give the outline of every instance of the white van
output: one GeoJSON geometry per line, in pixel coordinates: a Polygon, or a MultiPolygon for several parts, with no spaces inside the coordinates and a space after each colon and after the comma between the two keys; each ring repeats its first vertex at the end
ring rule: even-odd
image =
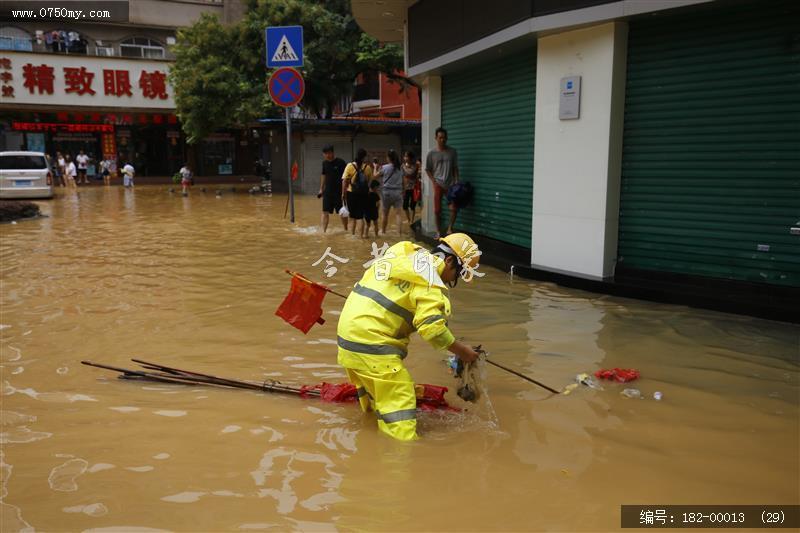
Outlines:
{"type": "Polygon", "coordinates": [[[44,153],[23,151],[0,152],[0,199],[21,199],[52,198],[54,194],[53,189],[53,172],[49,167],[44,153]]]}

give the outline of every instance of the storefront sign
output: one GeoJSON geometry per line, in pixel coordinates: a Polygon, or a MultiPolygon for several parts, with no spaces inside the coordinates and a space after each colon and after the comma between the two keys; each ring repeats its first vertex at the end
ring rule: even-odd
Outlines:
{"type": "Polygon", "coordinates": [[[13,121],[12,124],[12,129],[18,131],[41,132],[59,132],[63,131],[70,132],[84,132],[88,133],[97,132],[114,132],[114,126],[109,124],[88,124],[56,123],[22,122],[13,121]]]}
{"type": "Polygon", "coordinates": [[[23,52],[6,51],[0,58],[0,105],[9,103],[66,106],[97,106],[108,107],[173,109],[175,105],[172,96],[172,90],[167,78],[170,62],[150,60],[134,60],[111,57],[39,54],[23,52]]]}
{"type": "Polygon", "coordinates": [[[66,132],[64,133],[59,133],[52,136],[51,140],[55,142],[78,142],[95,143],[97,140],[95,135],[87,133],[78,133],[66,132]]]}
{"type": "Polygon", "coordinates": [[[559,119],[563,120],[578,119],[580,115],[581,76],[562,77],[561,84],[559,106],[559,119]]]}

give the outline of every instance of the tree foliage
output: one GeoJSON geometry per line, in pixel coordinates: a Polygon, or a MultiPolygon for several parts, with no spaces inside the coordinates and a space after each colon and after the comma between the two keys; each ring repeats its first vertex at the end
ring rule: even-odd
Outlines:
{"type": "Polygon", "coordinates": [[[177,113],[190,143],[196,142],[218,128],[245,124],[257,117],[268,115],[274,107],[266,91],[265,73],[261,72],[260,78],[254,76],[258,71],[249,55],[237,52],[242,48],[240,32],[236,27],[225,27],[212,15],[203,15],[195,24],[178,32],[177,42],[173,49],[176,59],[170,70],[170,80],[174,88],[177,113]]]}
{"type": "Polygon", "coordinates": [[[233,26],[223,26],[213,16],[205,15],[191,26],[180,31],[174,50],[176,60],[170,72],[170,80],[174,86],[177,111],[190,142],[196,142],[217,128],[241,126],[261,117],[278,115],[279,110],[270,100],[267,87],[269,73],[265,64],[265,28],[269,26],[302,25],[304,30],[304,66],[301,70],[307,87],[301,107],[320,118],[327,117],[341,97],[351,93],[354,81],[358,74],[370,71],[381,71],[406,85],[414,82],[398,74],[403,62],[402,49],[395,45],[382,45],[361,31],[349,11],[349,0],[249,0],[245,17],[233,26]]]}

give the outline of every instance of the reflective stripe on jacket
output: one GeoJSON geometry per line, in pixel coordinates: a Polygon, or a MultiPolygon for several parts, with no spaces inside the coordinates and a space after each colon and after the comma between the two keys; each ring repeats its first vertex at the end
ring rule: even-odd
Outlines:
{"type": "Polygon", "coordinates": [[[368,372],[395,372],[402,367],[401,361],[406,355],[411,333],[416,331],[435,348],[440,350],[449,347],[455,340],[446,323],[452,311],[446,288],[440,277],[444,263],[422,248],[408,241],[396,243],[387,250],[382,259],[376,260],[354,287],[343,308],[338,323],[338,361],[342,366],[368,372]]]}

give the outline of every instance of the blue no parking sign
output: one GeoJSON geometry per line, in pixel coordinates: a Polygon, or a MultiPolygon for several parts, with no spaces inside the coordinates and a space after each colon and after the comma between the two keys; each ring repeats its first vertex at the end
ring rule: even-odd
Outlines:
{"type": "Polygon", "coordinates": [[[276,70],[271,76],[268,83],[268,89],[273,102],[282,107],[293,107],[301,101],[305,91],[304,82],[301,74],[296,70],[289,67],[284,67],[276,70]]]}
{"type": "Polygon", "coordinates": [[[266,60],[268,68],[283,67],[298,67],[303,66],[303,26],[285,26],[283,27],[270,27],[266,28],[266,60]]]}

